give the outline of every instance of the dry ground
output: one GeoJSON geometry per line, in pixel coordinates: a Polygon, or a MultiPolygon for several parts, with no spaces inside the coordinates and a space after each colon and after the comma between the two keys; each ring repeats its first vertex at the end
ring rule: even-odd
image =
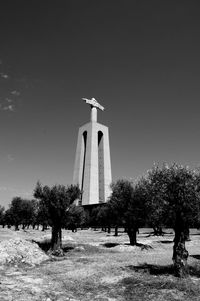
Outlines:
{"type": "MultiPolygon", "coordinates": [[[[187,243],[187,248],[190,254],[188,262],[190,267],[191,276],[187,279],[180,280],[173,276],[171,267],[172,259],[173,235],[169,229],[163,237],[149,236],[150,229],[141,229],[138,237],[138,241],[141,245],[134,247],[128,245],[129,241],[127,235],[121,231],[118,237],[114,237],[113,233],[109,234],[100,231],[84,230],[73,233],[69,231],[63,231],[65,251],[65,258],[53,258],[37,266],[31,267],[20,263],[0,266],[0,301],[12,301],[10,300],[26,301],[32,300],[36,301],[99,300],[99,301],[126,300],[140,301],[142,300],[161,301],[184,300],[189,301],[200,300],[200,231],[192,230],[191,241],[187,243]]],[[[37,230],[17,231],[0,228],[0,241],[19,236],[26,239],[40,240],[41,241],[50,236],[50,231],[43,232],[37,230]]]]}

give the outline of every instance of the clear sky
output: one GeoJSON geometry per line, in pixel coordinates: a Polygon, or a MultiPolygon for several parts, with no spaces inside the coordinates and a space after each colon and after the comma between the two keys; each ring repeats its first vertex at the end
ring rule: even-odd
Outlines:
{"type": "Polygon", "coordinates": [[[142,175],[156,163],[171,163],[176,162],[193,167],[200,166],[200,24],[200,0],[60,0],[32,0],[16,1],[2,0],[0,10],[0,165],[0,204],[6,205],[16,196],[31,198],[37,180],[47,185],[72,183],[74,159],[79,127],[90,120],[89,107],[80,99],[95,97],[105,108],[105,112],[98,112],[98,121],[109,126],[112,170],[113,180],[121,178],[134,179],[142,175]]]}

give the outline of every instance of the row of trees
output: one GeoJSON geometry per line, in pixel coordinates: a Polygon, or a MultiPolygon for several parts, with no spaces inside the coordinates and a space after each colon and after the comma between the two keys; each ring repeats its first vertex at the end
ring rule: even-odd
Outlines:
{"type": "Polygon", "coordinates": [[[175,270],[177,275],[181,276],[185,273],[188,253],[185,247],[185,243],[188,238],[190,227],[198,227],[200,218],[200,171],[191,169],[175,164],[170,167],[165,164],[161,167],[155,166],[143,177],[134,184],[126,180],[119,180],[112,185],[112,194],[107,203],[92,210],[89,217],[82,207],[77,207],[73,205],[74,200],[80,198],[81,191],[78,186],[68,186],[56,185],[51,188],[37,183],[34,193],[35,200],[30,201],[19,198],[14,198],[8,210],[4,212],[3,208],[0,208],[0,220],[2,224],[14,225],[16,231],[21,223],[23,228],[30,225],[42,224],[43,228],[49,224],[52,228],[52,234],[51,247],[54,252],[62,252],[62,241],[61,228],[70,228],[74,229],[78,226],[91,226],[95,227],[100,226],[109,229],[115,226],[115,235],[117,235],[118,227],[124,227],[129,237],[131,245],[137,245],[137,233],[139,228],[145,226],[152,226],[156,235],[161,235],[164,227],[169,227],[174,229],[175,234],[173,252],[173,258],[175,270]]]}

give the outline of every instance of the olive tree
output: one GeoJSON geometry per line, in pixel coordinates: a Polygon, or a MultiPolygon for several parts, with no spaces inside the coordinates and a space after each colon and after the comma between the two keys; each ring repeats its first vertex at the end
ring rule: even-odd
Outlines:
{"type": "Polygon", "coordinates": [[[19,226],[22,222],[23,218],[23,214],[22,209],[23,199],[20,197],[14,197],[9,205],[9,217],[10,215],[12,225],[16,226],[15,227],[16,232],[17,231],[19,230],[19,226]]]}
{"type": "Polygon", "coordinates": [[[48,210],[48,214],[52,224],[52,228],[51,247],[52,251],[56,254],[63,254],[61,249],[62,245],[62,229],[65,219],[66,213],[70,206],[74,201],[80,197],[80,191],[79,187],[75,185],[71,185],[67,187],[63,185],[55,185],[52,187],[47,186],[43,186],[38,182],[34,191],[34,197],[40,200],[48,210]]]}
{"type": "Polygon", "coordinates": [[[195,223],[193,222],[199,218],[200,206],[200,175],[199,171],[192,170],[186,167],[175,164],[169,167],[169,166],[165,164],[161,167],[155,166],[148,173],[146,180],[146,190],[149,194],[148,201],[148,207],[152,207],[150,215],[155,208],[161,213],[157,214],[162,218],[162,222],[170,226],[174,229],[175,233],[173,251],[173,260],[176,275],[181,277],[187,274],[187,265],[188,251],[186,250],[185,243],[188,237],[189,227],[195,223]]]}

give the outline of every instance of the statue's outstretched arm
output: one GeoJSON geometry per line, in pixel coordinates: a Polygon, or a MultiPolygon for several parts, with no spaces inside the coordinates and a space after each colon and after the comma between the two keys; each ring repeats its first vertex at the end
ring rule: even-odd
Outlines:
{"type": "Polygon", "coordinates": [[[103,111],[104,111],[104,107],[99,104],[96,100],[95,98],[90,99],[84,98],[82,98],[86,103],[92,105],[90,106],[95,107],[103,111]]]}

